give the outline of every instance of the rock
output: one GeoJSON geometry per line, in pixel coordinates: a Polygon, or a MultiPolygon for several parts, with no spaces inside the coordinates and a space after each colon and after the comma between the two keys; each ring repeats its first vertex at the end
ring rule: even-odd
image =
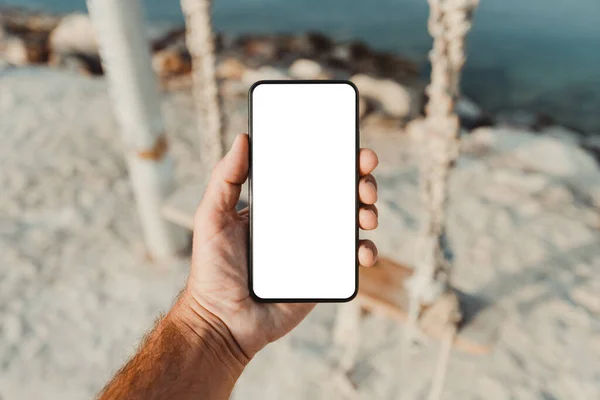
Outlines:
{"type": "Polygon", "coordinates": [[[153,68],[160,78],[169,78],[189,74],[192,69],[192,63],[191,56],[188,51],[186,45],[184,31],[180,29],[168,31],[161,39],[152,42],[152,46],[153,52],[151,56],[153,68]]]}
{"type": "Polygon", "coordinates": [[[51,53],[66,54],[74,53],[86,55],[91,58],[98,58],[98,45],[96,41],[91,21],[88,15],[75,13],[68,15],[62,18],[58,25],[51,33],[49,37],[49,48],[51,53]]]}
{"type": "Polygon", "coordinates": [[[185,51],[175,48],[168,48],[155,52],[152,56],[152,67],[160,78],[165,78],[187,74],[191,72],[192,64],[190,55],[185,51]]]}
{"type": "Polygon", "coordinates": [[[355,41],[351,42],[341,43],[334,47],[332,54],[332,58],[348,63],[353,62],[364,59],[372,55],[370,48],[364,43],[359,41],[355,41]]]}
{"type": "Polygon", "coordinates": [[[56,67],[63,68],[67,70],[85,75],[98,75],[102,74],[102,68],[99,63],[95,64],[89,60],[87,60],[79,54],[70,53],[52,54],[49,60],[49,65],[56,67]]]}
{"type": "Polygon", "coordinates": [[[387,114],[396,118],[406,119],[417,114],[419,109],[413,100],[413,97],[408,89],[396,82],[388,79],[376,79],[363,74],[359,74],[352,77],[351,81],[355,83],[359,90],[360,95],[375,102],[387,114]]]}
{"type": "Polygon", "coordinates": [[[15,8],[3,8],[0,4],[0,24],[4,25],[6,31],[9,32],[25,34],[34,33],[42,33],[46,34],[56,27],[60,19],[60,17],[41,12],[31,11],[27,9],[19,7],[15,8]]]}
{"type": "Polygon", "coordinates": [[[353,75],[360,74],[368,75],[374,77],[391,79],[396,81],[413,85],[418,84],[419,70],[416,64],[397,55],[391,53],[374,51],[361,41],[337,44],[333,50],[326,59],[327,66],[345,69],[353,75]]]}
{"type": "Polygon", "coordinates": [[[318,58],[330,53],[334,46],[334,42],[328,37],[322,34],[314,32],[309,32],[302,35],[293,35],[287,38],[282,45],[282,49],[290,53],[304,57],[314,58],[318,58]]]}
{"type": "Polygon", "coordinates": [[[378,75],[384,78],[388,78],[402,82],[408,79],[411,80],[419,78],[419,68],[417,64],[412,61],[393,54],[383,52],[373,54],[373,58],[375,63],[378,75]]]}
{"type": "Polygon", "coordinates": [[[17,65],[21,65],[35,63],[45,63],[48,59],[48,37],[50,30],[54,28],[58,20],[56,17],[33,13],[25,11],[9,10],[0,10],[0,53],[10,53],[3,56],[5,59],[10,58],[9,62],[17,65]]]}
{"type": "Polygon", "coordinates": [[[579,145],[582,139],[581,134],[562,126],[554,125],[542,129],[539,133],[547,136],[555,138],[569,144],[574,145],[579,145]]]}
{"type": "Polygon", "coordinates": [[[467,97],[461,97],[457,102],[455,106],[455,112],[459,117],[461,122],[461,126],[470,131],[471,130],[483,126],[490,126],[493,122],[491,115],[487,113],[478,105],[467,97]]]}
{"type": "Polygon", "coordinates": [[[144,27],[146,36],[150,44],[152,51],[157,51],[168,47],[176,43],[183,43],[185,46],[185,27],[174,27],[167,25],[157,24],[149,24],[144,27]]]}
{"type": "Polygon", "coordinates": [[[242,77],[242,82],[246,83],[247,85],[251,85],[256,82],[262,80],[283,80],[290,79],[288,75],[287,75],[279,69],[275,68],[271,66],[263,66],[257,69],[247,69],[244,73],[242,77]]]}
{"type": "Polygon", "coordinates": [[[332,79],[332,74],[325,70],[323,66],[316,62],[312,60],[306,59],[297,59],[289,68],[289,75],[294,78],[299,79],[332,79]]]}
{"type": "Polygon", "coordinates": [[[247,36],[241,38],[239,42],[245,55],[252,58],[257,58],[266,61],[273,60],[277,57],[278,51],[275,39],[266,36],[262,37],[253,37],[247,36]]]}
{"type": "Polygon", "coordinates": [[[479,148],[485,146],[487,150],[493,153],[496,163],[527,171],[543,173],[555,177],[575,179],[597,173],[597,166],[594,158],[582,149],[568,141],[514,129],[500,128],[478,128],[472,135],[465,137],[466,142],[473,140],[479,143],[479,148]]]}
{"type": "Polygon", "coordinates": [[[236,41],[234,36],[230,34],[226,34],[222,32],[217,32],[214,37],[214,44],[216,53],[222,53],[229,50],[233,49],[236,41]]]}
{"type": "Polygon", "coordinates": [[[233,57],[229,57],[217,63],[216,72],[217,78],[229,80],[230,79],[237,80],[241,80],[247,68],[239,59],[233,57]]]}
{"type": "Polygon", "coordinates": [[[501,126],[505,126],[515,128],[524,129],[528,131],[537,131],[554,124],[551,117],[546,115],[523,110],[515,110],[513,111],[503,111],[496,114],[495,117],[496,123],[501,126]]]}
{"type": "Polygon", "coordinates": [[[25,42],[22,38],[12,35],[5,34],[4,37],[0,43],[0,57],[9,63],[20,66],[29,64],[28,50],[25,42]]]}

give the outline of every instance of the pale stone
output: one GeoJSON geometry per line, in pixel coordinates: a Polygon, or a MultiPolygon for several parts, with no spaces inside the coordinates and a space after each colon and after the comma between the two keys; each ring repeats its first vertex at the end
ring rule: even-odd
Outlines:
{"type": "Polygon", "coordinates": [[[5,35],[0,44],[0,59],[4,59],[6,61],[11,64],[18,65],[25,65],[29,62],[28,58],[28,54],[26,45],[23,39],[19,37],[11,35],[5,35]]]}
{"type": "Polygon", "coordinates": [[[327,71],[326,71],[322,65],[312,60],[306,59],[298,59],[290,66],[289,71],[289,75],[294,78],[299,79],[329,79],[333,76],[327,71]]]}
{"type": "Polygon", "coordinates": [[[559,126],[551,126],[543,129],[540,133],[546,136],[551,137],[572,145],[577,145],[580,143],[581,135],[578,133],[567,128],[559,126]]]}
{"type": "Polygon", "coordinates": [[[268,66],[263,66],[255,70],[251,69],[245,70],[241,80],[248,85],[251,85],[256,82],[262,80],[283,80],[290,79],[289,76],[280,70],[274,67],[268,66]]]}
{"type": "Polygon", "coordinates": [[[238,58],[228,57],[217,64],[216,70],[216,74],[219,79],[228,79],[241,80],[247,68],[238,58]]]}
{"type": "Polygon", "coordinates": [[[157,75],[162,78],[180,75],[188,73],[191,71],[191,63],[190,59],[186,57],[177,49],[166,48],[152,54],[152,66],[157,75]]]}
{"type": "Polygon", "coordinates": [[[403,86],[396,82],[388,79],[381,79],[373,78],[367,75],[359,74],[352,77],[351,81],[355,83],[359,90],[360,95],[368,99],[371,99],[377,103],[385,113],[397,118],[407,118],[416,114],[416,106],[409,90],[403,86]]]}
{"type": "MultiPolygon", "coordinates": [[[[593,157],[570,140],[563,138],[559,139],[517,129],[507,128],[480,128],[475,131],[474,138],[484,140],[489,150],[497,154],[497,158],[504,163],[526,170],[530,170],[560,177],[574,177],[597,171],[597,164],[593,157]]],[[[467,142],[473,138],[466,138],[467,142]]]]}
{"type": "Polygon", "coordinates": [[[49,37],[49,48],[51,53],[79,53],[91,56],[98,56],[98,47],[91,21],[88,15],[76,13],[68,15],[61,19],[57,27],[51,33],[49,37]]]}

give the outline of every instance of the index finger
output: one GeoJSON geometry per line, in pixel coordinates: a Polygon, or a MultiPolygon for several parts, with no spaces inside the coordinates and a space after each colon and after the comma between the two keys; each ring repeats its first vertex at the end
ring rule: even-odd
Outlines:
{"type": "Polygon", "coordinates": [[[373,150],[366,148],[362,148],[359,152],[359,172],[360,176],[364,176],[371,173],[375,169],[378,164],[378,158],[376,154],[373,150]]]}

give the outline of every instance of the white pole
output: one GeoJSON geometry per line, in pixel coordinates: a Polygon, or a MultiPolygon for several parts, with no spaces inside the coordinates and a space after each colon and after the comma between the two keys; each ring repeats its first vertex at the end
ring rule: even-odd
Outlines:
{"type": "Polygon", "coordinates": [[[174,185],[173,176],[173,160],[168,154],[164,123],[161,114],[159,93],[155,75],[151,67],[151,59],[142,19],[142,10],[139,0],[86,0],[99,46],[105,72],[113,100],[114,110],[122,131],[129,171],[146,245],[150,256],[157,259],[173,256],[187,245],[187,238],[184,230],[176,227],[162,218],[160,212],[161,205],[166,196],[171,193],[174,185]]]}

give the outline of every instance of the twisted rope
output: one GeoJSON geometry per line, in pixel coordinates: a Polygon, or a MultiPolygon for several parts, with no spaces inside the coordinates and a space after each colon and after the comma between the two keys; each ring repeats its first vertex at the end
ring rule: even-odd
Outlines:
{"type": "Polygon", "coordinates": [[[429,100],[426,109],[426,118],[419,135],[421,152],[420,177],[420,194],[425,213],[425,218],[417,251],[419,258],[413,275],[407,285],[410,298],[409,321],[405,339],[406,355],[418,329],[418,320],[443,333],[443,346],[436,368],[429,400],[440,399],[450,351],[461,316],[458,300],[449,285],[452,261],[452,255],[446,234],[446,209],[448,197],[448,179],[459,154],[459,143],[460,121],[454,111],[455,104],[459,96],[460,74],[465,62],[465,38],[472,25],[473,13],[478,4],[478,0],[429,0],[430,12],[428,27],[434,43],[429,55],[431,63],[431,81],[426,90],[429,100]],[[429,306],[423,313],[422,306],[429,306]]]}
{"type": "Polygon", "coordinates": [[[420,193],[425,215],[418,251],[419,257],[414,276],[409,283],[409,291],[411,299],[421,305],[431,304],[449,289],[449,283],[451,264],[451,253],[446,236],[445,215],[447,201],[448,179],[459,153],[459,140],[460,122],[453,109],[459,95],[460,73],[465,61],[465,37],[471,26],[473,13],[479,0],[429,0],[430,14],[428,25],[429,31],[434,40],[433,47],[429,55],[432,68],[430,85],[426,88],[429,99],[426,109],[424,131],[421,137],[420,193]]]}
{"type": "Polygon", "coordinates": [[[211,20],[211,0],[181,0],[182,9],[185,16],[187,33],[186,38],[187,46],[192,57],[192,68],[193,89],[199,120],[198,127],[200,131],[200,150],[206,178],[212,169],[224,154],[224,148],[223,119],[221,99],[219,95],[215,69],[215,50],[211,20]]]}

